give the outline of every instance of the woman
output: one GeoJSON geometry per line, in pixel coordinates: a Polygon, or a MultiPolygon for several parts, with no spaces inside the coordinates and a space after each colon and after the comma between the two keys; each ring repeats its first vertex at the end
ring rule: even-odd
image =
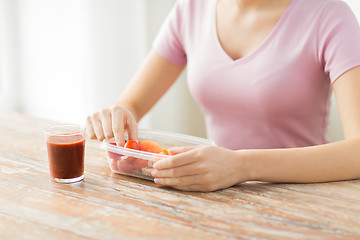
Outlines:
{"type": "Polygon", "coordinates": [[[143,117],[174,82],[187,65],[189,89],[200,105],[205,117],[208,135],[218,146],[190,147],[172,149],[173,156],[155,163],[153,173],[155,183],[187,191],[213,191],[251,180],[274,182],[322,182],[355,179],[360,177],[360,93],[360,30],[354,15],[344,2],[333,0],[182,0],[177,2],[154,42],[153,48],[141,69],[125,90],[117,103],[89,116],[87,120],[88,135],[99,140],[114,137],[118,145],[123,145],[125,130],[132,139],[137,139],[137,122],[143,117]],[[329,96],[334,91],[345,135],[345,140],[328,144],[325,135],[329,111],[329,96]]]}

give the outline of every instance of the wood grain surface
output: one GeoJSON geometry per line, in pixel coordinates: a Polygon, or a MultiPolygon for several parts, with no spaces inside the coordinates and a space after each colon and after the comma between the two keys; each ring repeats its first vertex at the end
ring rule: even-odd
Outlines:
{"type": "Polygon", "coordinates": [[[223,190],[209,193],[184,192],[158,187],[150,181],[120,175],[112,173],[108,165],[104,151],[100,147],[99,142],[86,139],[85,180],[75,184],[58,184],[50,180],[43,129],[54,122],[18,113],[8,113],[0,115],[0,240],[35,239],[69,240],[76,239],[223,239],[360,239],[360,180],[315,184],[286,184],[248,183],[223,190]]]}

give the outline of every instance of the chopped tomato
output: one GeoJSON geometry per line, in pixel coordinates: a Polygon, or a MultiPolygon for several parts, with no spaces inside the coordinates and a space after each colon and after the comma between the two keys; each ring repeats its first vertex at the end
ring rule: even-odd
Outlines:
{"type": "Polygon", "coordinates": [[[123,173],[130,173],[134,171],[135,170],[133,165],[127,162],[128,161],[119,160],[117,163],[118,170],[123,173]]]}
{"type": "Polygon", "coordinates": [[[127,148],[133,149],[135,150],[139,150],[139,145],[137,141],[135,140],[129,140],[125,143],[124,147],[127,148]]]}

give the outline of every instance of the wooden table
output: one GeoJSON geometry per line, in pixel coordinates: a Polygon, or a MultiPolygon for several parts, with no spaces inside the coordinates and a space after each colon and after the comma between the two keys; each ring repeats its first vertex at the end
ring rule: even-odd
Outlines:
{"type": "Polygon", "coordinates": [[[104,152],[97,141],[86,141],[85,181],[74,184],[60,184],[50,181],[43,128],[53,122],[18,113],[0,114],[0,240],[35,239],[59,239],[63,240],[82,239],[249,239],[360,239],[360,181],[350,181],[316,184],[277,184],[249,183],[216,192],[206,193],[183,192],[157,186],[150,181],[113,174],[108,167],[104,152]]]}

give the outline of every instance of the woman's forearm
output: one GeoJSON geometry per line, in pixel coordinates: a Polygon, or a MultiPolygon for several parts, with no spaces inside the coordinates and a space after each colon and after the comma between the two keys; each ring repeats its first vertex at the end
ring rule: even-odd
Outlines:
{"type": "Polygon", "coordinates": [[[138,122],[154,105],[165,93],[176,80],[186,65],[178,65],[170,62],[163,58],[155,52],[151,51],[140,69],[122,93],[116,104],[125,106],[134,116],[138,122]]]}
{"type": "Polygon", "coordinates": [[[343,141],[321,145],[301,148],[258,150],[244,150],[238,151],[239,157],[244,159],[246,163],[249,180],[273,182],[323,182],[354,179],[360,178],[360,139],[350,139],[343,141]]]}

